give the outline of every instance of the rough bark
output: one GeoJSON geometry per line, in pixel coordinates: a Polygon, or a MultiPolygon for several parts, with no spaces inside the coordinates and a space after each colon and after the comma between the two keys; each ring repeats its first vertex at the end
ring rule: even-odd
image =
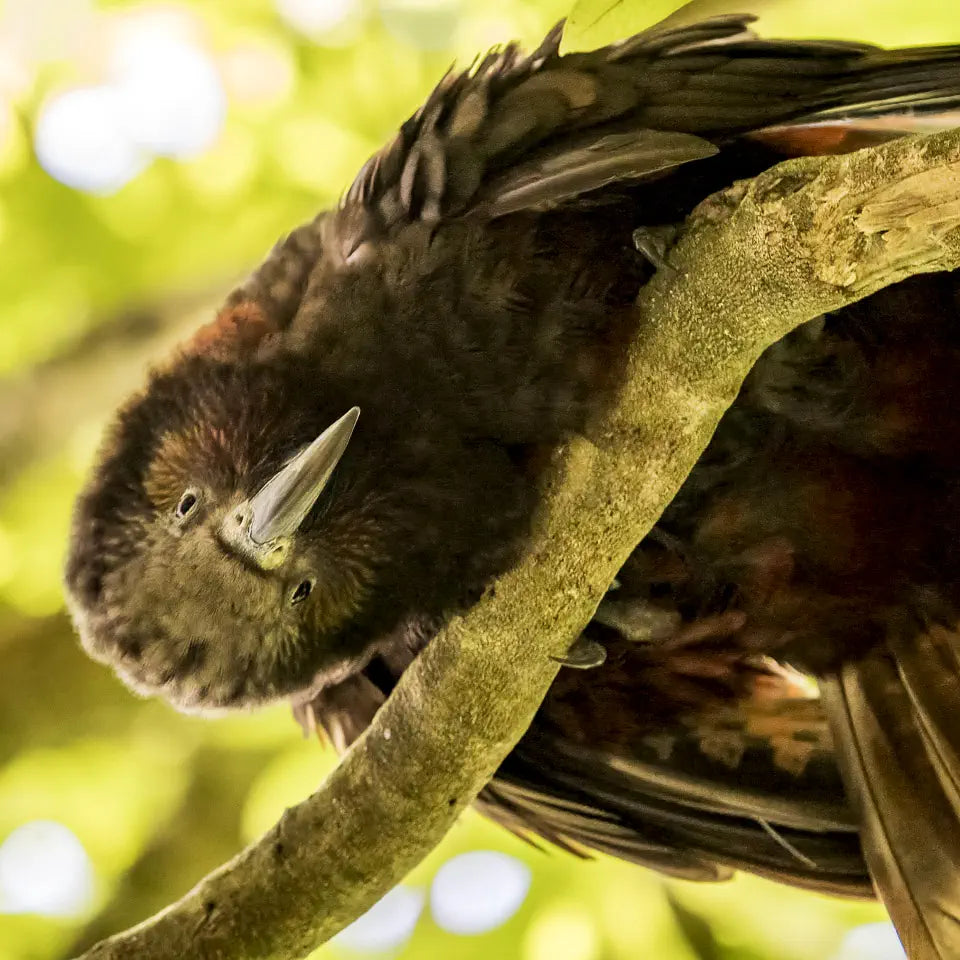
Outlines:
{"type": "Polygon", "coordinates": [[[370,907],[438,842],[523,733],[557,671],[551,656],[563,652],[584,625],[622,562],[672,498],[761,350],[799,324],[914,273],[954,269],[960,261],[960,132],[902,141],[850,156],[791,161],[707,201],[692,215],[669,259],[673,269],[659,272],[637,302],[643,323],[631,351],[629,382],[593,442],[577,441],[560,453],[534,545],[525,561],[501,580],[467,616],[452,622],[415,663],[366,733],[312,798],[289,810],[274,828],[158,916],[87,951],[83,960],[153,960],[188,957],[206,960],[301,957],[370,907]]]}

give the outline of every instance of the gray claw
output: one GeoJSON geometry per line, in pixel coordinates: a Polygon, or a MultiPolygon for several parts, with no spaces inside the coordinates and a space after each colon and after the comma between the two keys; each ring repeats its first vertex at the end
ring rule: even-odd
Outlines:
{"type": "Polygon", "coordinates": [[[317,724],[312,702],[295,702],[291,704],[294,718],[301,728],[304,738],[308,738],[317,734],[316,728],[317,724]]]}
{"type": "Polygon", "coordinates": [[[557,663],[570,668],[584,670],[592,669],[600,666],[605,662],[607,654],[606,649],[600,644],[581,635],[574,642],[564,657],[552,657],[557,663]]]}
{"type": "Polygon", "coordinates": [[[636,250],[648,260],[656,269],[674,273],[676,269],[667,262],[666,255],[676,239],[678,227],[668,224],[656,226],[642,227],[633,230],[632,239],[636,250]]]}

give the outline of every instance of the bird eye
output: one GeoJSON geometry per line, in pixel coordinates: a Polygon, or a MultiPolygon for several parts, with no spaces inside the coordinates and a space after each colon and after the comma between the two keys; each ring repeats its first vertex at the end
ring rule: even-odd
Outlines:
{"type": "Polygon", "coordinates": [[[184,519],[193,511],[197,504],[199,499],[198,494],[192,490],[188,490],[183,493],[180,499],[175,510],[175,514],[178,519],[184,519]]]}
{"type": "Polygon", "coordinates": [[[291,604],[295,605],[306,599],[310,594],[312,590],[313,584],[311,580],[305,580],[300,582],[294,591],[291,597],[291,604]]]}

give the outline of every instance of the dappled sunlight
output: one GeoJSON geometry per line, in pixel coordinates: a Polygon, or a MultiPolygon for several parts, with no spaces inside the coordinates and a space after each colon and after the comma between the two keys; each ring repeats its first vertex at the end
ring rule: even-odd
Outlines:
{"type": "Polygon", "coordinates": [[[101,85],[70,90],[53,96],[41,107],[35,134],[35,148],[39,162],[51,176],[68,186],[91,192],[113,192],[131,180],[143,169],[149,158],[131,138],[125,126],[120,92],[112,86],[101,85]]]}
{"type": "Polygon", "coordinates": [[[601,956],[602,942],[596,922],[589,912],[576,904],[562,902],[536,916],[524,935],[523,946],[523,960],[597,960],[601,956]]]}
{"type": "Polygon", "coordinates": [[[478,851],[459,855],[446,863],[437,871],[430,889],[430,908],[433,919],[443,930],[462,935],[473,935],[485,933],[501,925],[518,911],[527,895],[531,881],[531,872],[525,864],[508,855],[494,851],[478,851]]]}
{"type": "Polygon", "coordinates": [[[356,0],[276,0],[277,9],[285,21],[297,30],[320,41],[326,34],[352,20],[357,20],[361,15],[361,4],[356,0]]]}
{"type": "Polygon", "coordinates": [[[425,891],[400,884],[383,897],[368,911],[338,934],[332,942],[337,947],[342,947],[361,953],[380,953],[399,950],[411,938],[425,902],[425,891]]]}
{"type": "Polygon", "coordinates": [[[106,68],[107,82],[62,91],[51,96],[40,109],[35,136],[35,147],[40,163],[49,174],[72,188],[98,193],[113,193],[134,178],[155,156],[192,157],[214,144],[224,123],[226,104],[222,83],[210,57],[190,36],[189,24],[180,16],[147,12],[115,23],[106,68]]]}
{"type": "Polygon", "coordinates": [[[232,104],[244,108],[274,108],[283,104],[293,93],[296,83],[296,69],[291,50],[278,41],[256,36],[250,36],[237,43],[221,54],[218,59],[219,70],[228,96],[232,104]]]}
{"type": "Polygon", "coordinates": [[[855,928],[846,935],[839,951],[832,960],[906,960],[906,955],[895,930],[891,923],[874,923],[855,928]]]}
{"type": "Polygon", "coordinates": [[[380,0],[380,14],[384,27],[397,38],[419,48],[427,50],[444,50],[451,44],[463,11],[463,4],[458,0],[380,0]]]}
{"type": "Polygon", "coordinates": [[[191,157],[213,145],[224,123],[226,103],[221,80],[210,57],[202,47],[179,35],[181,31],[166,27],[166,21],[155,22],[151,17],[129,19],[118,32],[110,63],[110,73],[119,97],[119,107],[124,127],[133,142],[144,150],[158,156],[191,157]]]}
{"type": "Polygon", "coordinates": [[[0,843],[0,913],[35,913],[50,916],[71,916],[84,912],[92,903],[94,891],[93,870],[89,856],[76,836],[67,827],[52,821],[38,820],[24,824],[13,831],[0,843]]]}

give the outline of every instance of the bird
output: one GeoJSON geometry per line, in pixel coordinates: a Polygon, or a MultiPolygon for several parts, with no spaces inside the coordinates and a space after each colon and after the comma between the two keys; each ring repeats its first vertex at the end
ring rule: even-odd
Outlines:
{"type": "MultiPolygon", "coordinates": [[[[512,43],[444,76],[421,107],[362,169],[339,203],[293,231],[115,415],[75,507],[65,572],[66,598],[84,649],[142,696],[161,696],[180,710],[213,714],[283,701],[342,748],[358,737],[416,655],[521,557],[531,535],[554,451],[575,435],[588,437],[619,392],[629,341],[638,335],[635,297],[664,260],[669,233],[704,198],[789,156],[850,151],[941,123],[960,105],[960,46],[885,49],[847,41],[763,39],[747,13],[661,24],[595,51],[560,54],[561,24],[528,56],[512,43]]],[[[480,808],[513,830],[577,852],[605,851],[677,876],[711,881],[740,868],[823,892],[883,898],[913,960],[960,955],[960,838],[957,827],[960,600],[960,414],[952,400],[960,359],[956,278],[936,273],[904,282],[800,327],[762,355],[679,493],[625,564],[524,736],[480,797],[480,808]]]]}

